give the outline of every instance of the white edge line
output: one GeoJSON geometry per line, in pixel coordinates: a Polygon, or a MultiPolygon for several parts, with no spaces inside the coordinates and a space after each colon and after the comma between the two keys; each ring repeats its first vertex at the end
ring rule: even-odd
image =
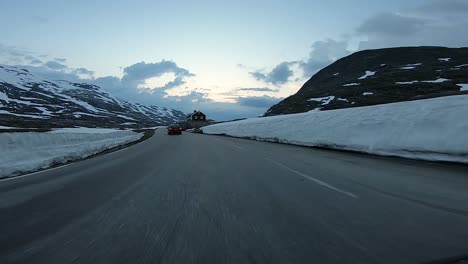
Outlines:
{"type": "Polygon", "coordinates": [[[29,173],[17,176],[5,177],[7,178],[0,179],[0,182],[8,181],[22,178],[37,174],[39,174],[45,172],[50,171],[68,166],[73,164],[75,162],[72,162],[72,163],[60,165],[55,167],[49,168],[42,170],[29,173]]]}
{"type": "Polygon", "coordinates": [[[308,175],[290,168],[283,164],[273,160],[269,159],[268,160],[276,165],[296,174],[317,184],[325,187],[348,196],[356,199],[359,197],[358,196],[350,192],[342,190],[327,183],[308,175]]]}

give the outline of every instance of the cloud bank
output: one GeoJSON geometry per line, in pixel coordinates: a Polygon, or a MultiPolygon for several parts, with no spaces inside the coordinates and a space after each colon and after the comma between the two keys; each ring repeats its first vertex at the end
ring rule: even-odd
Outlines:
{"type": "Polygon", "coordinates": [[[271,71],[266,73],[262,71],[253,71],[249,73],[251,76],[257,80],[262,81],[266,83],[271,83],[275,85],[279,85],[287,83],[294,74],[294,73],[290,68],[291,66],[296,64],[298,62],[282,62],[274,67],[271,71]]]}
{"type": "MultiPolygon", "coordinates": [[[[339,40],[333,39],[317,40],[311,46],[311,50],[307,58],[301,61],[291,63],[287,61],[278,63],[271,72],[257,71],[249,72],[250,76],[257,80],[278,85],[284,84],[291,81],[290,77],[294,75],[292,67],[297,63],[301,66],[295,69],[303,73],[303,81],[307,80],[320,70],[340,58],[359,50],[406,46],[436,46],[459,47],[467,46],[468,40],[468,34],[462,34],[468,26],[468,0],[431,0],[420,6],[398,12],[387,12],[379,13],[367,18],[343,39],[339,40]],[[351,42],[357,42],[357,48],[350,49],[351,42]]],[[[243,68],[246,64],[241,64],[243,68]]]]}
{"type": "MultiPolygon", "coordinates": [[[[196,109],[204,111],[210,118],[218,120],[227,120],[248,117],[260,116],[273,104],[282,99],[269,96],[256,96],[232,95],[235,103],[229,103],[217,102],[209,98],[209,90],[203,88],[185,87],[183,94],[173,96],[168,93],[171,89],[183,87],[188,79],[197,75],[171,61],[167,60],[156,62],[139,62],[123,68],[122,77],[110,76],[95,78],[95,72],[84,67],[76,68],[68,66],[66,58],[51,58],[46,55],[37,55],[32,52],[0,44],[0,63],[20,66],[35,74],[51,80],[66,80],[78,83],[92,83],[105,89],[115,96],[134,102],[150,105],[154,105],[176,109],[186,112],[190,112],[196,109]],[[160,78],[167,74],[172,74],[175,78],[158,87],[148,87],[146,81],[153,78],[160,78]]],[[[265,87],[257,88],[239,88],[235,91],[248,92],[275,92],[279,90],[265,87]]]]}

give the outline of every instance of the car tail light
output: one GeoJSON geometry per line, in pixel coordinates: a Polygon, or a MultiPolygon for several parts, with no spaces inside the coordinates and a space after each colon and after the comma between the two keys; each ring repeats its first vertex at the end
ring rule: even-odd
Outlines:
{"type": "Polygon", "coordinates": [[[180,131],[182,131],[182,128],[179,128],[180,131]]]}
{"type": "Polygon", "coordinates": [[[174,129],[170,128],[168,129],[171,131],[174,129]]]}

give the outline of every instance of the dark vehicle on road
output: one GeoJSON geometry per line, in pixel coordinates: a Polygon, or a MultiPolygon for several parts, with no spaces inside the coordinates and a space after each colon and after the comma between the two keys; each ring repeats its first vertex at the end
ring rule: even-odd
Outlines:
{"type": "Polygon", "coordinates": [[[177,134],[175,135],[180,135],[182,134],[182,130],[183,130],[181,126],[179,125],[172,125],[168,127],[168,135],[172,135],[177,134]]]}

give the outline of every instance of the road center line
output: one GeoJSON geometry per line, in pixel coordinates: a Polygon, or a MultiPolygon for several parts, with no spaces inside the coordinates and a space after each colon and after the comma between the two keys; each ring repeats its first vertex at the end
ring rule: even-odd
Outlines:
{"type": "Polygon", "coordinates": [[[279,162],[269,159],[267,159],[271,162],[280,167],[298,175],[315,183],[330,189],[348,196],[356,199],[359,197],[358,196],[350,192],[340,189],[320,180],[306,174],[293,169],[288,167],[285,165],[279,162]]]}

